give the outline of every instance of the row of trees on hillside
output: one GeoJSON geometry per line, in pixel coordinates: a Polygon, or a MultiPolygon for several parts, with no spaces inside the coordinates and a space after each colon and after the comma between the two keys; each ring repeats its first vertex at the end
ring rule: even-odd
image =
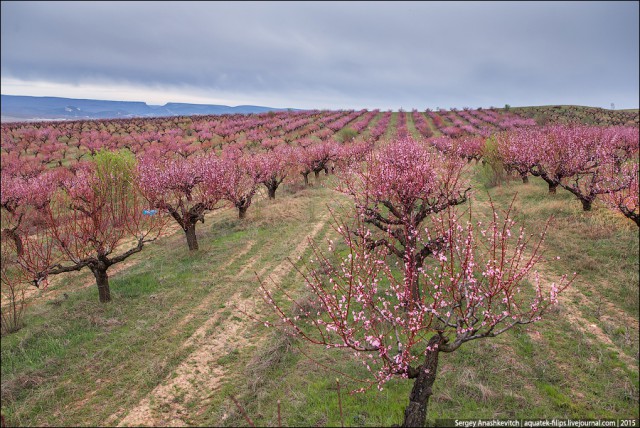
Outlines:
{"type": "Polygon", "coordinates": [[[496,134],[494,138],[499,158],[508,170],[516,171],[526,183],[528,174],[544,179],[548,184],[549,193],[554,194],[558,186],[572,193],[581,202],[584,211],[590,211],[597,195],[605,195],[605,201],[619,201],[615,205],[628,217],[638,223],[637,195],[638,165],[638,129],[628,127],[556,126],[558,125],[496,134]]]}
{"type": "Polygon", "coordinates": [[[504,169],[508,172],[516,174],[527,184],[530,176],[540,177],[548,184],[549,194],[556,194],[558,186],[572,193],[581,203],[584,211],[590,211],[597,197],[601,197],[604,203],[620,212],[638,224],[638,152],[639,142],[638,129],[631,127],[608,127],[555,125],[543,127],[530,127],[495,133],[487,139],[468,135],[456,139],[444,136],[427,139],[438,151],[467,159],[490,163],[495,170],[504,169]]]}
{"type": "Polygon", "coordinates": [[[189,250],[197,250],[196,224],[203,221],[206,213],[225,206],[236,207],[240,219],[244,218],[259,187],[264,186],[269,198],[274,198],[279,185],[289,176],[302,175],[307,185],[309,173],[329,172],[334,166],[357,161],[370,149],[370,145],[357,143],[347,146],[331,143],[311,143],[294,148],[284,145],[254,155],[229,146],[220,156],[210,153],[185,157],[173,154],[147,154],[138,160],[128,151],[100,151],[88,162],[75,163],[71,168],[57,168],[35,175],[24,175],[24,169],[14,163],[2,171],[3,244],[13,248],[15,264],[5,263],[6,280],[12,283],[10,270],[23,272],[15,278],[28,278],[38,287],[48,276],[88,268],[94,273],[101,302],[110,301],[107,270],[113,265],[142,250],[143,245],[158,238],[171,217],[184,232],[189,250]]]}

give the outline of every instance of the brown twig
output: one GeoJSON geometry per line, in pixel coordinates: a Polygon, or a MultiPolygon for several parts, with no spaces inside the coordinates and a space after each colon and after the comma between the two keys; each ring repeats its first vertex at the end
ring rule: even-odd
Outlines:
{"type": "Polygon", "coordinates": [[[279,399],[277,402],[277,407],[278,423],[278,427],[282,427],[281,418],[281,402],[279,399]]]}
{"type": "Polygon", "coordinates": [[[255,425],[251,419],[246,413],[244,409],[241,405],[232,394],[229,394],[230,397],[247,422],[251,427],[255,428],[255,425]]]}
{"type": "Polygon", "coordinates": [[[337,378],[336,377],[337,389],[338,399],[339,409],[340,413],[341,427],[344,427],[343,413],[341,400],[340,387],[339,379],[337,378]]]}

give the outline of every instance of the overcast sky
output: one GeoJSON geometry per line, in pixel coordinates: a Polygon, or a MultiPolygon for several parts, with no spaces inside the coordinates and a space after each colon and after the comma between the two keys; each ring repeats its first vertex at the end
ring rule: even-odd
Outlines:
{"type": "Polygon", "coordinates": [[[336,109],[349,108],[411,109],[562,104],[576,104],[620,109],[639,107],[639,2],[319,2],[25,2],[3,1],[1,8],[1,85],[3,94],[140,101],[155,104],[182,102],[235,105],[250,104],[276,107],[336,109]]]}

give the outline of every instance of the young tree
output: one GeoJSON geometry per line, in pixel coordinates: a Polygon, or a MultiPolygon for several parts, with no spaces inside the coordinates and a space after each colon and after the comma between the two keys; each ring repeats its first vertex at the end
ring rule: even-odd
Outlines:
{"type": "Polygon", "coordinates": [[[377,152],[373,152],[362,166],[348,173],[339,189],[353,198],[358,212],[363,218],[364,223],[381,233],[369,234],[363,237],[372,248],[382,246],[402,260],[407,274],[411,281],[411,291],[414,298],[419,298],[418,273],[427,257],[431,255],[441,244],[442,237],[434,236],[425,236],[423,223],[431,217],[450,206],[458,205],[465,202],[470,189],[460,176],[466,163],[458,157],[451,157],[429,151],[425,146],[410,139],[394,141],[377,152]]]}
{"type": "Polygon", "coordinates": [[[420,427],[425,425],[428,406],[441,355],[455,351],[465,343],[477,339],[494,337],[517,326],[539,321],[549,306],[557,302],[557,297],[571,282],[565,276],[557,283],[544,288],[536,273],[530,290],[523,281],[542,257],[540,242],[532,242],[522,229],[515,231],[510,209],[499,216],[494,208],[492,221],[473,224],[470,213],[467,221],[460,221],[451,206],[440,212],[431,233],[442,237],[442,244],[426,267],[418,271],[423,284],[421,293],[412,293],[412,273],[406,270],[399,276],[394,270],[394,259],[381,247],[371,247],[367,238],[369,232],[365,223],[355,223],[356,233],[344,222],[336,229],[349,249],[346,259],[335,252],[341,262],[337,263],[314,245],[314,257],[324,269],[310,269],[304,276],[305,284],[312,294],[317,311],[301,306],[286,293],[297,315],[288,315],[286,308],[275,300],[275,293],[261,283],[264,300],[273,308],[288,331],[325,348],[343,348],[353,350],[370,372],[369,386],[377,383],[379,388],[392,377],[413,379],[413,386],[404,415],[403,426],[420,427]]]}
{"type": "MultiPolygon", "coordinates": [[[[572,129],[569,139],[562,141],[571,148],[572,154],[570,164],[573,171],[572,175],[561,179],[560,186],[573,194],[581,201],[584,211],[590,211],[594,200],[598,195],[618,191],[626,185],[619,186],[616,174],[620,169],[621,161],[625,160],[626,156],[621,156],[616,149],[621,146],[620,141],[624,139],[624,135],[620,135],[616,129],[608,129],[600,127],[581,126],[572,129]]],[[[636,131],[635,143],[637,147],[638,136],[636,131]]]]}
{"type": "Polygon", "coordinates": [[[537,131],[533,136],[534,140],[532,142],[535,153],[536,162],[530,171],[532,175],[540,177],[548,183],[549,194],[555,194],[558,187],[564,178],[571,177],[576,171],[573,161],[572,132],[573,128],[562,126],[548,126],[537,131]]]}
{"type": "Polygon", "coordinates": [[[295,146],[293,150],[293,159],[295,166],[296,170],[303,176],[305,185],[309,187],[309,181],[308,176],[313,170],[314,163],[312,157],[310,153],[310,146],[315,143],[309,139],[303,139],[298,142],[298,146],[295,146]]]}
{"type": "Polygon", "coordinates": [[[29,240],[29,246],[25,246],[25,254],[33,260],[37,254],[53,253],[61,262],[52,264],[35,278],[36,284],[52,275],[89,268],[95,277],[101,303],[111,301],[108,274],[109,267],[125,260],[132,255],[142,250],[145,244],[156,240],[167,221],[159,216],[143,216],[145,202],[131,181],[135,166],[135,160],[122,153],[116,154],[103,152],[95,157],[93,162],[79,166],[71,176],[62,180],[61,188],[52,195],[51,200],[43,209],[43,214],[51,240],[29,240]]]}
{"type": "Polygon", "coordinates": [[[464,135],[454,141],[455,150],[458,155],[470,162],[475,159],[476,163],[483,157],[485,145],[485,138],[478,136],[464,135]]]}
{"type": "Polygon", "coordinates": [[[617,190],[605,193],[603,199],[604,203],[611,208],[619,211],[625,216],[636,223],[640,227],[639,177],[639,167],[637,159],[635,162],[631,162],[622,166],[620,171],[615,180],[617,190]]]}
{"type": "Polygon", "coordinates": [[[261,183],[267,188],[269,199],[275,199],[275,194],[277,189],[290,172],[293,154],[289,146],[285,145],[279,145],[269,151],[255,155],[255,167],[261,183]]]}
{"type": "Polygon", "coordinates": [[[256,165],[257,159],[237,149],[230,148],[224,151],[222,156],[223,168],[223,181],[221,186],[222,198],[232,203],[238,210],[239,219],[245,219],[247,211],[257,190],[259,185],[264,179],[256,165]]]}
{"type": "Polygon", "coordinates": [[[2,191],[0,195],[0,207],[2,215],[2,223],[1,234],[3,242],[11,239],[18,257],[24,253],[24,238],[31,233],[35,222],[42,221],[40,217],[41,212],[48,203],[53,192],[64,175],[65,170],[57,169],[27,178],[10,174],[4,170],[0,174],[0,180],[2,184],[2,191]]]}
{"type": "Polygon", "coordinates": [[[144,158],[139,162],[137,170],[137,181],[144,196],[152,207],[168,212],[184,231],[189,250],[193,251],[199,249],[196,234],[196,225],[198,221],[204,223],[204,213],[216,209],[222,197],[223,164],[212,152],[204,156],[193,156],[186,158],[169,159],[163,157],[149,156],[144,158]]]}
{"type": "Polygon", "coordinates": [[[308,165],[313,172],[316,179],[318,179],[320,172],[324,170],[326,175],[328,173],[330,161],[335,161],[338,148],[337,144],[334,142],[324,141],[324,142],[313,144],[307,148],[306,159],[308,165]]]}
{"type": "Polygon", "coordinates": [[[18,230],[22,223],[27,206],[25,201],[29,198],[28,181],[21,177],[12,176],[3,169],[1,173],[2,192],[0,192],[0,207],[2,211],[2,223],[1,236],[3,243],[8,240],[12,241],[18,255],[22,254],[23,250],[22,240],[18,230]]]}
{"type": "Polygon", "coordinates": [[[356,141],[349,144],[338,146],[336,150],[335,165],[336,169],[339,171],[347,170],[354,167],[358,164],[365,161],[372,151],[373,149],[373,143],[364,141],[356,141]]]}
{"type": "MultiPolygon", "coordinates": [[[[19,330],[22,326],[22,316],[26,307],[25,292],[29,286],[34,284],[34,278],[50,267],[52,261],[51,254],[51,236],[42,216],[42,211],[47,204],[59,178],[57,171],[51,171],[40,176],[26,180],[21,177],[12,177],[2,171],[2,232],[0,236],[0,246],[2,250],[0,262],[0,279],[2,299],[1,320],[3,334],[19,330]]],[[[35,281],[36,286],[41,285],[35,281]]]]}
{"type": "Polygon", "coordinates": [[[537,135],[537,130],[533,129],[520,129],[520,130],[501,132],[494,135],[493,138],[496,144],[498,154],[508,172],[516,171],[525,184],[529,182],[528,175],[538,162],[538,152],[535,146],[538,144],[537,135]]]}
{"type": "Polygon", "coordinates": [[[29,283],[30,278],[17,262],[18,256],[17,257],[16,247],[13,242],[3,237],[0,247],[1,248],[0,269],[0,288],[2,305],[0,308],[0,328],[3,335],[18,331],[22,326],[22,316],[26,307],[25,293],[29,283]]]}

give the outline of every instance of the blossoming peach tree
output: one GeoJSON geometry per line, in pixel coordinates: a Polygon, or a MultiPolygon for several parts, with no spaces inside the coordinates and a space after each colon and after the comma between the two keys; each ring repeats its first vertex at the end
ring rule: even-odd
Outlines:
{"type": "MultiPolygon", "coordinates": [[[[544,257],[541,247],[545,232],[537,239],[516,226],[511,214],[511,206],[502,213],[492,205],[492,214],[487,222],[473,221],[471,208],[463,214],[455,202],[467,194],[452,184],[458,181],[445,173],[447,185],[423,187],[431,190],[414,199],[414,208],[397,206],[392,197],[385,199],[388,213],[398,213],[393,222],[400,222],[407,216],[415,218],[427,202],[438,209],[427,209],[428,228],[416,223],[410,241],[400,231],[395,237],[393,229],[370,227],[371,211],[356,209],[355,220],[341,220],[334,214],[335,229],[346,247],[346,252],[331,248],[328,254],[312,243],[314,263],[321,267],[300,271],[314,301],[314,305],[301,305],[290,292],[261,282],[263,297],[279,316],[279,324],[309,342],[328,348],[350,349],[365,364],[370,375],[368,386],[377,385],[381,389],[386,382],[395,377],[414,380],[402,426],[424,426],[441,354],[453,352],[465,343],[477,339],[494,337],[515,327],[539,321],[573,279],[563,276],[558,282],[546,286],[532,268],[544,257]],[[374,245],[378,240],[373,236],[385,229],[387,244],[374,245]],[[435,195],[447,189],[459,189],[436,203],[435,195]],[[425,248],[429,254],[417,264],[414,255],[425,248]],[[394,244],[401,244],[402,251],[394,251],[394,244]]],[[[402,162],[384,164],[396,180],[407,179],[407,183],[397,183],[399,188],[420,188],[412,174],[400,174],[396,167],[406,171],[412,164],[406,159],[402,162]]],[[[361,186],[357,200],[375,206],[377,199],[375,193],[389,184],[361,186]]],[[[417,150],[409,143],[382,152],[381,156],[401,156],[404,150],[417,150]]],[[[377,173],[366,175],[369,180],[385,175],[377,173]]],[[[422,165],[424,176],[431,167],[422,165]]]]}

